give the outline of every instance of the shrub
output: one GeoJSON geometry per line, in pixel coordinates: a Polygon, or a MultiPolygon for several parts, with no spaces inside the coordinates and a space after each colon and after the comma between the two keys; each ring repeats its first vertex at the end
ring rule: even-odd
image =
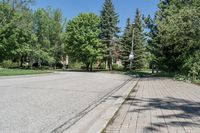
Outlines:
{"type": "Polygon", "coordinates": [[[198,51],[194,53],[194,55],[189,57],[186,61],[183,67],[184,72],[189,74],[188,75],[188,76],[194,79],[199,79],[200,77],[200,57],[199,59],[200,55],[200,51],[198,51]]]}
{"type": "Polygon", "coordinates": [[[4,60],[1,64],[2,67],[5,68],[14,68],[18,67],[18,64],[13,62],[10,60],[4,60]]]}
{"type": "Polygon", "coordinates": [[[42,66],[38,69],[45,70],[49,70],[54,69],[52,67],[48,66],[42,66]]]}
{"type": "Polygon", "coordinates": [[[113,64],[112,68],[114,69],[112,70],[122,71],[123,70],[123,66],[118,66],[118,64],[113,64]]]}
{"type": "Polygon", "coordinates": [[[84,70],[87,69],[85,65],[82,65],[81,68],[82,69],[84,70]]]}
{"type": "Polygon", "coordinates": [[[106,69],[106,67],[105,63],[101,63],[99,69],[106,69]]]}
{"type": "Polygon", "coordinates": [[[70,62],[69,65],[69,69],[80,69],[82,65],[83,66],[85,64],[78,62],[70,62]]]}

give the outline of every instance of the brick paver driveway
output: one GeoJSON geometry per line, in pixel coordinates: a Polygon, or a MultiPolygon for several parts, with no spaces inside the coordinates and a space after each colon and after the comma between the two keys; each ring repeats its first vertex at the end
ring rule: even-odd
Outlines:
{"type": "Polygon", "coordinates": [[[200,133],[200,88],[199,86],[187,83],[174,81],[169,79],[161,78],[144,78],[139,81],[137,86],[130,96],[121,108],[113,121],[106,130],[107,133],[116,133],[114,132],[123,133],[155,133],[159,132],[162,133],[200,133]]]}

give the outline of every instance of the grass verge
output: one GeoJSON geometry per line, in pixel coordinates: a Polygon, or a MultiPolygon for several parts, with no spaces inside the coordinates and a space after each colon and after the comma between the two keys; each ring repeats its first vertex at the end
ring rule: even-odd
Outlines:
{"type": "Polygon", "coordinates": [[[0,76],[9,76],[24,75],[28,75],[39,74],[50,73],[53,71],[45,70],[37,70],[23,69],[10,69],[0,68],[0,76]]]}

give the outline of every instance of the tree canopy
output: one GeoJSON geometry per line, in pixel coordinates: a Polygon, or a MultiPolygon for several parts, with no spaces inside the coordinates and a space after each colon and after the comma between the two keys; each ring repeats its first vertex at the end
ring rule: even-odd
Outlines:
{"type": "Polygon", "coordinates": [[[91,13],[89,14],[81,14],[70,21],[68,22],[66,30],[67,36],[67,53],[74,59],[82,62],[86,64],[88,71],[90,65],[92,70],[92,64],[100,58],[101,51],[100,50],[100,41],[98,38],[100,34],[99,24],[100,22],[100,18],[96,15],[91,13]]]}
{"type": "Polygon", "coordinates": [[[127,19],[127,23],[123,33],[119,35],[120,29],[118,26],[119,17],[115,10],[112,0],[105,0],[99,16],[92,13],[82,13],[72,19],[73,20],[66,21],[59,9],[45,8],[39,8],[33,11],[29,7],[35,0],[0,0],[0,64],[5,61],[14,63],[21,67],[28,66],[26,67],[39,66],[37,67],[46,66],[55,67],[59,65],[64,66],[69,55],[70,60],[80,62],[85,64],[87,69],[92,68],[92,64],[100,64],[104,61],[108,65],[110,70],[112,70],[113,63],[115,63],[115,59],[121,61],[126,70],[129,66],[130,61],[128,57],[131,51],[132,39],[133,41],[133,50],[135,57],[133,63],[133,69],[142,69],[150,64],[151,68],[157,68],[157,70],[171,72],[175,72],[196,78],[200,77],[200,38],[200,0],[161,0],[158,5],[158,10],[153,18],[149,16],[143,19],[142,14],[137,8],[134,20],[127,19]],[[144,21],[146,25],[144,26],[144,21]]]}
{"type": "Polygon", "coordinates": [[[154,20],[148,18],[148,26],[151,30],[149,34],[150,38],[149,40],[150,50],[155,56],[154,61],[160,69],[167,71],[173,71],[173,72],[177,71],[181,73],[189,74],[194,75],[195,73],[198,77],[200,73],[199,68],[200,67],[196,67],[199,61],[197,58],[200,49],[199,34],[199,28],[200,14],[199,9],[200,1],[196,0],[189,1],[175,0],[170,1],[166,0],[160,2],[159,6],[159,10],[156,14],[154,20]]]}
{"type": "Polygon", "coordinates": [[[105,59],[108,63],[108,66],[110,70],[112,69],[112,65],[113,59],[112,54],[113,56],[113,50],[114,52],[115,48],[112,42],[114,41],[114,37],[118,35],[117,34],[119,31],[119,27],[117,25],[119,21],[118,16],[118,15],[115,11],[114,4],[113,6],[112,0],[105,0],[104,5],[103,3],[103,8],[100,14],[100,27],[101,31],[100,38],[102,42],[102,47],[104,51],[103,50],[104,61],[105,59]]]}

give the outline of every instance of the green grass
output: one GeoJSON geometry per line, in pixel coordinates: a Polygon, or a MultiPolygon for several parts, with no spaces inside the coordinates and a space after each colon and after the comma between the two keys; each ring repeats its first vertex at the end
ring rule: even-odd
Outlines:
{"type": "Polygon", "coordinates": [[[23,69],[10,69],[0,68],[0,76],[9,76],[24,75],[28,75],[39,74],[50,73],[53,71],[45,70],[37,70],[23,69]]]}
{"type": "Polygon", "coordinates": [[[199,85],[200,85],[200,79],[198,80],[193,80],[192,83],[199,85]]]}

